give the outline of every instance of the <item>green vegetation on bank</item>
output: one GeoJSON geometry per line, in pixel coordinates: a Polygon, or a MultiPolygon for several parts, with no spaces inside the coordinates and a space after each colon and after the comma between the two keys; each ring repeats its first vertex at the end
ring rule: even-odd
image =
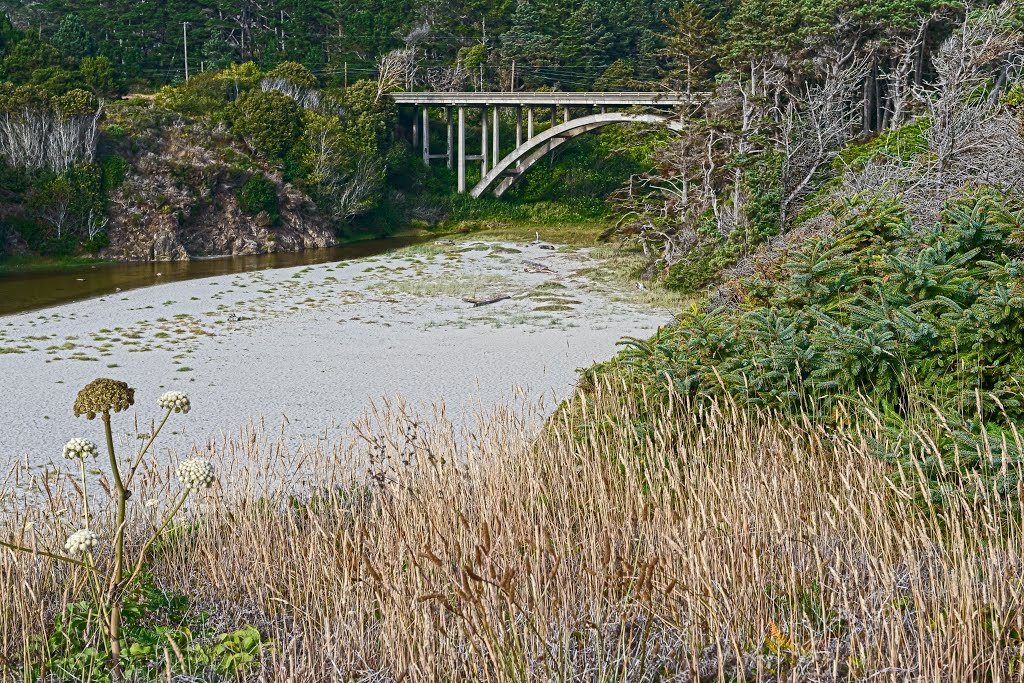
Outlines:
{"type": "Polygon", "coordinates": [[[69,256],[64,257],[26,256],[11,256],[0,260],[0,276],[16,274],[57,270],[71,270],[100,265],[108,265],[115,262],[88,257],[69,256]]]}
{"type": "Polygon", "coordinates": [[[1006,472],[1006,458],[1020,458],[1021,445],[1015,428],[1024,418],[1020,379],[1024,371],[1024,197],[982,191],[949,203],[936,226],[916,225],[897,202],[856,197],[841,208],[841,228],[827,237],[808,240],[768,266],[761,274],[741,280],[731,293],[739,303],[693,308],[650,340],[631,340],[617,359],[593,370],[592,383],[608,372],[625,375],[633,391],[709,402],[727,397],[743,406],[826,423],[846,423],[854,413],[879,425],[878,441],[898,445],[879,454],[910,468],[906,449],[934,448],[934,458],[916,465],[933,481],[937,501],[943,488],[965,477],[1005,492],[1016,491],[1018,482],[1006,472]]]}

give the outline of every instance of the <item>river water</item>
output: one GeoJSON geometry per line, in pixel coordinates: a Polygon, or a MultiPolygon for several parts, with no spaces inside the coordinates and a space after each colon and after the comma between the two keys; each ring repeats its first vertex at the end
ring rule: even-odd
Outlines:
{"type": "Polygon", "coordinates": [[[363,241],[329,248],[246,256],[234,256],[177,261],[100,264],[69,269],[0,275],[0,316],[48,307],[169,282],[244,272],[342,261],[376,255],[421,242],[428,238],[421,235],[403,235],[384,239],[363,241]]]}

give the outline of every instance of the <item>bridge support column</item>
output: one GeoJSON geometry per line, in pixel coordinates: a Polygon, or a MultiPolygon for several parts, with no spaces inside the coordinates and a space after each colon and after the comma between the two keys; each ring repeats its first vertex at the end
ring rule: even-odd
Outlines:
{"type": "Polygon", "coordinates": [[[489,171],[489,123],[487,107],[485,105],[481,111],[481,178],[489,171]]]}
{"type": "Polygon", "coordinates": [[[465,107],[460,106],[458,109],[458,168],[457,172],[458,176],[458,193],[466,193],[466,146],[465,123],[465,107]]]}
{"type": "Polygon", "coordinates": [[[527,107],[527,140],[534,138],[534,111],[532,107],[527,107]]]}
{"type": "Polygon", "coordinates": [[[550,127],[552,128],[557,125],[557,107],[553,105],[550,108],[550,127]]]}
{"type": "Polygon", "coordinates": [[[563,107],[563,123],[568,123],[570,120],[570,115],[569,108],[567,107],[563,107]]]}
{"type": "Polygon", "coordinates": [[[422,109],[422,156],[425,166],[429,167],[430,163],[430,114],[429,107],[424,106],[422,109]]]}
{"type": "Polygon", "coordinates": [[[413,147],[419,145],[419,129],[420,107],[416,107],[413,114],[412,133],[412,143],[413,147]]]}
{"type": "Polygon", "coordinates": [[[501,159],[500,150],[500,112],[498,106],[494,106],[492,110],[492,156],[493,164],[495,164],[501,159]]]}
{"type": "Polygon", "coordinates": [[[516,118],[515,133],[516,147],[518,148],[522,143],[523,126],[522,125],[522,107],[520,106],[516,108],[516,118]]]}
{"type": "Polygon", "coordinates": [[[453,166],[453,108],[449,106],[450,107],[446,107],[447,141],[447,168],[452,170],[453,166]]]}

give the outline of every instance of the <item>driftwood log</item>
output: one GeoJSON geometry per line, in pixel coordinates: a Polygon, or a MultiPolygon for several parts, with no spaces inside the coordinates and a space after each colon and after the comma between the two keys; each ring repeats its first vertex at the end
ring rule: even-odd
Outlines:
{"type": "Polygon", "coordinates": [[[537,261],[525,260],[524,263],[526,272],[535,273],[554,273],[554,271],[546,265],[537,261]]]}
{"type": "Polygon", "coordinates": [[[511,295],[507,294],[500,294],[486,298],[480,298],[464,297],[463,301],[471,304],[475,307],[481,306],[494,303],[511,298],[511,295]]]}

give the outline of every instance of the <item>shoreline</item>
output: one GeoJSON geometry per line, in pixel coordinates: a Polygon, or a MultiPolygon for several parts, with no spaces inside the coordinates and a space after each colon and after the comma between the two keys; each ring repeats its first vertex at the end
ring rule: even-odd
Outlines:
{"type": "Polygon", "coordinates": [[[167,434],[160,446],[183,452],[258,419],[271,428],[283,427],[292,439],[336,438],[380,399],[403,398],[414,410],[427,410],[443,401],[456,422],[503,403],[543,403],[551,408],[573,391],[579,369],[612,356],[622,335],[647,336],[672,318],[667,310],[647,309],[625,283],[614,284],[588,276],[602,263],[586,249],[469,238],[444,246],[427,243],[357,260],[236,273],[162,284],[31,312],[0,317],[0,373],[8,379],[0,442],[0,469],[19,461],[42,467],[59,459],[62,444],[76,435],[97,440],[97,424],[73,418],[70,407],[79,388],[101,375],[124,380],[137,389],[136,407],[116,419],[121,443],[133,443],[156,414],[156,396],[173,388],[190,394],[194,408],[183,430],[167,434]],[[462,298],[485,298],[506,293],[510,298],[476,308],[462,298]]]}
{"type": "Polygon", "coordinates": [[[0,275],[0,317],[46,309],[51,307],[82,302],[93,298],[117,295],[122,292],[173,282],[262,270],[344,261],[387,253],[403,247],[428,241],[432,237],[421,232],[409,231],[386,238],[357,240],[322,249],[274,252],[258,255],[201,257],[177,261],[106,261],[53,270],[41,269],[0,275]]]}

